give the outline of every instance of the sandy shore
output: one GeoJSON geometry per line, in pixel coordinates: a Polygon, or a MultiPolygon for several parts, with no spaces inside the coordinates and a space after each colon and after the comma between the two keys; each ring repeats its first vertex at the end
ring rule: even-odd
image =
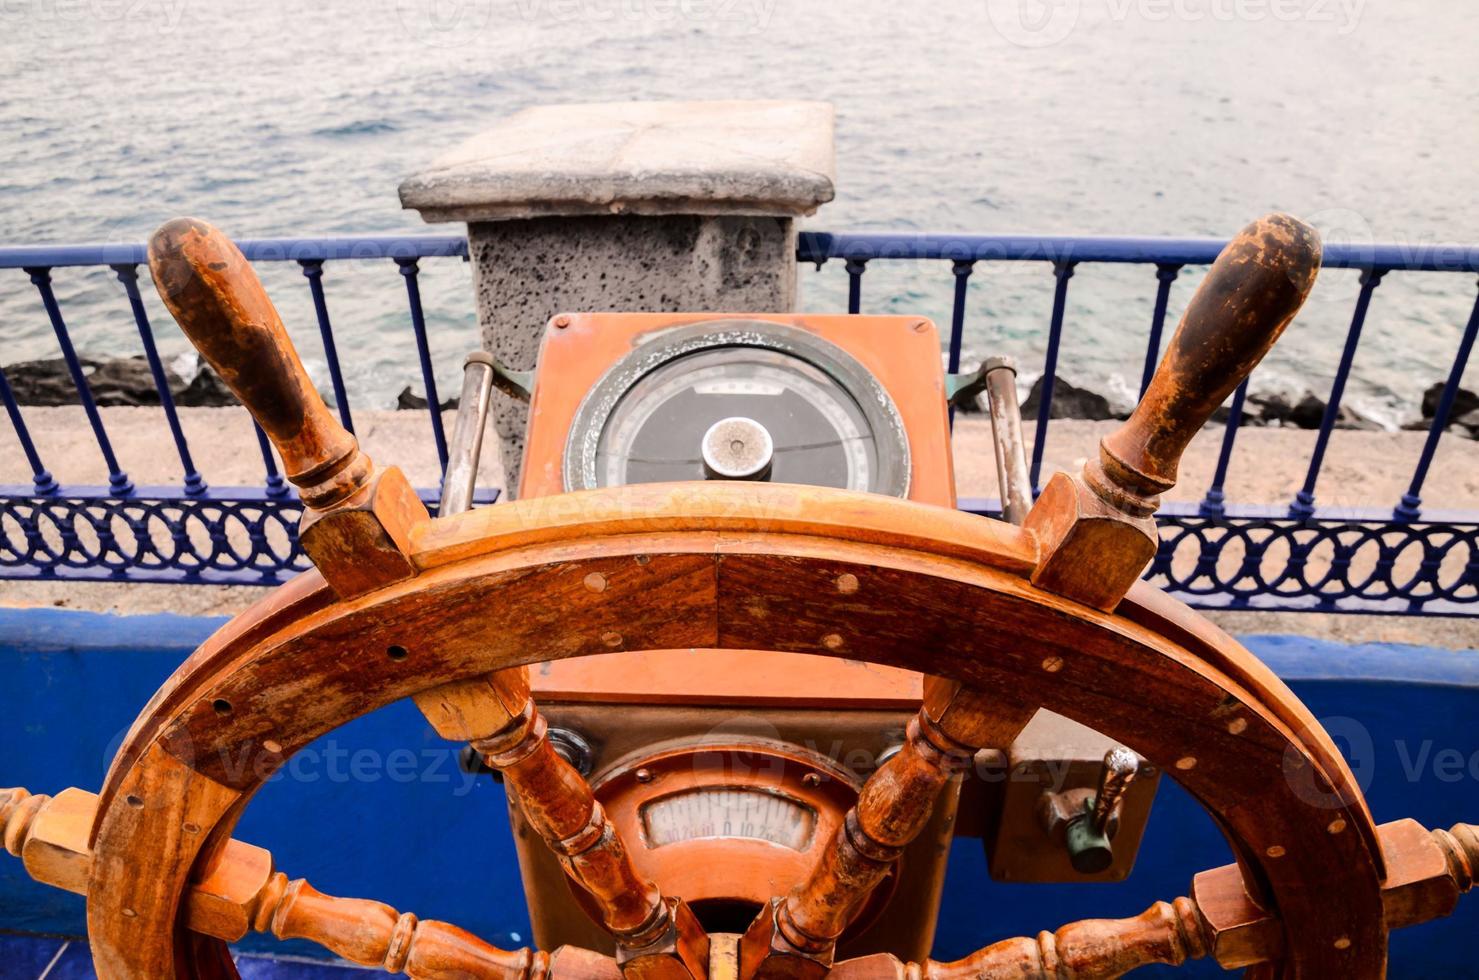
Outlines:
{"type": "MultiPolygon", "coordinates": [[[[1335,431],[1316,490],[1320,505],[1390,508],[1406,489],[1426,435],[1420,432],[1373,432],[1335,431]]],[[[124,612],[168,611],[192,614],[227,614],[239,611],[263,593],[255,587],[172,587],[145,585],[0,582],[0,605],[41,605],[124,612]]],[[[1408,642],[1459,648],[1479,648],[1479,622],[1451,619],[1251,613],[1217,614],[1213,617],[1234,632],[1294,632],[1353,642],[1408,642]]],[[[1249,428],[1239,432],[1226,487],[1229,502],[1286,504],[1303,483],[1315,434],[1306,430],[1249,428]]],[[[264,474],[247,414],[241,409],[187,409],[180,412],[196,465],[211,485],[258,485],[264,474]]],[[[180,484],[184,471],[158,409],[110,407],[101,413],[121,465],[138,486],[180,484]]],[[[44,462],[59,481],[69,484],[107,484],[107,472],[80,408],[31,408],[24,413],[44,462]]],[[[354,417],[357,435],[372,458],[401,466],[417,486],[435,486],[440,472],[429,420],[425,412],[362,412],[354,417]]],[[[1427,506],[1479,510],[1479,443],[1448,434],[1441,445],[1423,491],[1427,506]]],[[[961,497],[995,497],[997,492],[988,421],[966,416],[958,421],[954,442],[957,489],[961,497]]],[[[1117,423],[1058,420],[1049,427],[1043,472],[1076,468],[1117,423]]],[[[1180,484],[1166,499],[1193,502],[1203,496],[1215,466],[1224,430],[1214,425],[1195,439],[1183,459],[1180,484]]],[[[0,428],[0,484],[28,484],[31,475],[12,429],[0,428]]],[[[495,452],[484,451],[479,484],[500,487],[504,479],[495,452]]],[[[444,425],[450,433],[454,413],[444,413],[444,425]]]]}

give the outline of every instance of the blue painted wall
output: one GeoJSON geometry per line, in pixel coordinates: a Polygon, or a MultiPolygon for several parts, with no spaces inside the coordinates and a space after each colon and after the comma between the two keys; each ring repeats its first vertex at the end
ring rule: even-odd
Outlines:
{"type": "MultiPolygon", "coordinates": [[[[309,747],[261,792],[239,826],[238,837],[272,849],[281,869],[332,894],[380,899],[426,918],[446,918],[506,947],[528,942],[527,922],[501,787],[486,778],[475,780],[457,770],[454,747],[438,739],[410,704],[402,702],[344,727],[309,747]]],[[[1390,645],[1346,646],[1294,637],[1250,636],[1242,640],[1289,681],[1346,750],[1379,822],[1409,815],[1432,827],[1479,820],[1479,738],[1471,720],[1479,714],[1479,653],[1390,645]]],[[[224,620],[166,615],[127,617],[54,610],[0,610],[0,783],[48,793],[69,785],[98,788],[110,757],[139,709],[179,662],[224,620]]],[[[1227,849],[1203,812],[1170,782],[1164,780],[1136,869],[1124,884],[1076,888],[992,883],[976,841],[959,840],[951,858],[936,956],[954,958],[1002,936],[1030,934],[1082,917],[1135,915],[1151,902],[1184,894],[1192,872],[1228,861],[1227,849]]],[[[1479,924],[1479,900],[1452,919],[1394,935],[1393,977],[1461,976],[1471,971],[1469,936],[1479,924]]],[[[31,883],[15,859],[0,855],[0,929],[80,935],[85,931],[82,899],[31,883]]],[[[259,936],[248,946],[321,955],[318,946],[291,947],[259,936]]],[[[1224,975],[1208,964],[1195,974],[1224,975]]]]}

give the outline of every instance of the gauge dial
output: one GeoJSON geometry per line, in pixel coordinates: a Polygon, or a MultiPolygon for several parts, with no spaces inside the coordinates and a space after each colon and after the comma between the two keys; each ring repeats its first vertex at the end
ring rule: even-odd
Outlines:
{"type": "Polygon", "coordinates": [[[745,838],[762,840],[798,851],[805,851],[813,838],[817,813],[810,807],[780,794],[744,787],[708,787],[675,794],[651,801],[642,807],[641,814],[646,837],[651,846],[658,847],[682,841],[710,838],[745,838]]]}
{"type": "Polygon", "coordinates": [[[891,400],[878,382],[846,353],[804,330],[758,321],[723,320],[680,327],[646,343],[611,369],[582,404],[568,438],[565,473],[567,489],[580,489],[643,483],[724,478],[724,468],[705,464],[705,439],[719,422],[739,419],[770,447],[769,465],[744,478],[905,495],[908,489],[909,455],[902,424],[891,400]]]}

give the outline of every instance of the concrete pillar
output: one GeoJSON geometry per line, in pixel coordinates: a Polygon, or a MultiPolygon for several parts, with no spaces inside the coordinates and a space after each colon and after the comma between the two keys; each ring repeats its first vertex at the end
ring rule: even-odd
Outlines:
{"type": "MultiPolygon", "coordinates": [[[[636,102],[535,107],[516,113],[405,180],[398,189],[403,207],[418,210],[427,222],[466,222],[484,347],[513,369],[534,368],[540,334],[551,315],[577,311],[790,311],[796,307],[795,219],[834,197],[833,109],[829,103],[797,101],[725,101],[721,102],[636,102]]],[[[492,408],[510,494],[516,489],[527,415],[524,405],[500,396],[492,408]]]]}

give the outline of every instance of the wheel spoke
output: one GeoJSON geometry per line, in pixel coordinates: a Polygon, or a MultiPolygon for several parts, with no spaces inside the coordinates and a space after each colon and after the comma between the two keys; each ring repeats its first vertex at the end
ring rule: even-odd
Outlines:
{"type": "MultiPolygon", "coordinates": [[[[374,900],[339,898],[320,893],[302,879],[293,880],[275,870],[272,855],[264,849],[231,838],[217,852],[211,869],[182,896],[183,922],[192,932],[236,943],[251,931],[269,933],[281,939],[308,939],[347,960],[424,980],[449,980],[473,977],[494,980],[616,980],[621,974],[613,958],[571,946],[549,953],[525,949],[503,950],[454,925],[434,920],[424,921],[374,900]]],[[[92,857],[87,837],[97,809],[97,795],[70,788],[54,798],[17,789],[0,790],[0,835],[10,853],[21,857],[33,879],[86,895],[92,857]]]]}
{"type": "Polygon", "coordinates": [[[556,751],[548,737],[546,724],[530,694],[527,669],[519,666],[467,681],[451,682],[415,696],[416,704],[442,737],[469,742],[488,765],[500,771],[528,821],[555,854],[567,875],[591,896],[599,908],[602,923],[618,942],[618,961],[628,974],[640,974],[656,958],[679,966],[678,975],[703,976],[708,968],[708,938],[682,900],[665,897],[656,885],[638,872],[620,835],[582,775],[556,751]]]}
{"type": "Polygon", "coordinates": [[[926,679],[924,704],[909,724],[904,747],[868,778],[857,800],[807,876],[786,898],[773,900],[746,932],[741,960],[742,980],[821,977],[832,965],[837,939],[902,853],[927,824],[941,790],[952,777],[969,766],[977,749],[1008,746],[1037,710],[939,678],[926,679]]]}

